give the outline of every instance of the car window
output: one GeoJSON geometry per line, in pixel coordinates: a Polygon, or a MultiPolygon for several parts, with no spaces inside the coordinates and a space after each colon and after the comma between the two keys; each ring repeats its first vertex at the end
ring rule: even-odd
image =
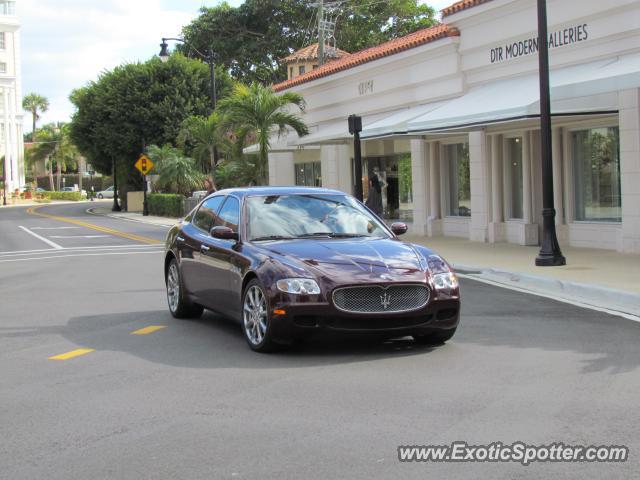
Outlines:
{"type": "Polygon", "coordinates": [[[214,226],[225,226],[231,228],[234,232],[238,232],[238,227],[240,211],[239,201],[234,197],[229,196],[223,206],[218,216],[215,221],[214,226]]]}
{"type": "Polygon", "coordinates": [[[225,197],[221,195],[222,196],[216,196],[208,199],[204,202],[202,204],[196,213],[193,220],[193,224],[199,228],[209,233],[214,224],[217,213],[225,197]]]}

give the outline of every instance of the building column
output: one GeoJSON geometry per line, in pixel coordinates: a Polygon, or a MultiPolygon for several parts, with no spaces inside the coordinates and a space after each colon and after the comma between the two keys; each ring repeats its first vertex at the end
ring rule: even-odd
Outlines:
{"type": "Polygon", "coordinates": [[[354,184],[352,164],[353,150],[353,145],[345,144],[338,144],[334,146],[334,155],[336,163],[336,169],[338,176],[337,182],[338,184],[338,189],[352,195],[354,184]]]}
{"type": "Polygon", "coordinates": [[[268,157],[269,185],[274,186],[290,186],[295,185],[295,178],[294,159],[293,152],[269,152],[268,157]]]}
{"type": "Polygon", "coordinates": [[[13,164],[13,157],[11,147],[11,129],[9,119],[9,92],[7,87],[2,88],[3,108],[3,132],[4,140],[3,144],[4,156],[4,174],[6,185],[6,190],[8,197],[12,195],[14,191],[18,186],[16,180],[17,172],[13,164]]]}
{"type": "Polygon", "coordinates": [[[428,177],[429,183],[429,214],[427,220],[427,236],[437,236],[442,235],[441,204],[441,195],[440,162],[441,160],[440,155],[441,145],[436,141],[428,142],[429,148],[429,173],[428,177]]]}
{"type": "Polygon", "coordinates": [[[469,132],[470,187],[471,203],[471,223],[469,236],[472,241],[486,242],[488,235],[490,195],[488,190],[489,165],[487,152],[486,135],[484,130],[469,132]]]}
{"type": "Polygon", "coordinates": [[[505,237],[504,210],[504,203],[503,183],[504,179],[503,170],[503,137],[500,135],[491,135],[491,188],[492,200],[491,204],[492,208],[491,222],[489,226],[488,238],[490,243],[504,241],[505,237]]]}
{"type": "Polygon", "coordinates": [[[617,243],[617,250],[626,253],[640,253],[640,89],[631,89],[619,92],[619,118],[620,152],[621,196],[622,208],[622,228],[617,243]]]}
{"type": "Polygon", "coordinates": [[[531,170],[531,131],[526,131],[523,136],[522,155],[522,161],[523,167],[522,171],[523,179],[523,224],[529,224],[532,222],[532,202],[531,183],[532,179],[531,170]]]}
{"type": "Polygon", "coordinates": [[[564,160],[563,155],[563,129],[559,127],[555,127],[552,131],[552,155],[554,183],[554,205],[556,212],[555,222],[558,241],[562,245],[568,244],[569,235],[568,234],[568,227],[565,223],[564,207],[563,170],[563,164],[564,160]]]}
{"type": "Polygon", "coordinates": [[[411,147],[412,189],[413,197],[413,224],[412,233],[420,235],[426,235],[427,231],[427,221],[429,209],[428,186],[429,177],[428,172],[428,145],[423,139],[413,139],[410,141],[411,147]]]}

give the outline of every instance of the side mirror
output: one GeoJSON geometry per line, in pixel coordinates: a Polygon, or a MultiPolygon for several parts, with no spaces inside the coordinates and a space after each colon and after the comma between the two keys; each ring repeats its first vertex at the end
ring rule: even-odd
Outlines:
{"type": "Polygon", "coordinates": [[[224,226],[216,226],[211,229],[210,234],[213,238],[219,239],[230,240],[238,240],[238,234],[228,227],[224,226]]]}
{"type": "Polygon", "coordinates": [[[404,234],[407,232],[408,228],[406,224],[401,222],[396,222],[391,225],[391,229],[394,234],[399,236],[404,234]]]}

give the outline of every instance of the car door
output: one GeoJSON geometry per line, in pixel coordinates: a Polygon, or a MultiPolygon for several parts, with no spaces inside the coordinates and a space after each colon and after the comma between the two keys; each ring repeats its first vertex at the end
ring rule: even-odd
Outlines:
{"type": "Polygon", "coordinates": [[[183,286],[187,292],[197,297],[200,291],[206,283],[204,276],[204,271],[201,261],[201,247],[204,241],[209,238],[209,233],[213,225],[216,216],[225,198],[224,194],[209,198],[201,204],[192,217],[190,222],[186,223],[182,228],[176,239],[179,254],[183,286]]]}
{"type": "MultiPolygon", "coordinates": [[[[238,284],[239,270],[237,266],[238,254],[235,250],[239,243],[235,240],[217,239],[210,236],[202,243],[201,250],[202,265],[206,279],[206,287],[199,295],[206,296],[207,300],[213,302],[209,308],[234,317],[237,312],[236,297],[238,297],[236,291],[240,288],[238,284]]],[[[225,226],[230,228],[237,234],[240,220],[240,203],[237,197],[228,196],[215,219],[213,226],[225,226]]]]}

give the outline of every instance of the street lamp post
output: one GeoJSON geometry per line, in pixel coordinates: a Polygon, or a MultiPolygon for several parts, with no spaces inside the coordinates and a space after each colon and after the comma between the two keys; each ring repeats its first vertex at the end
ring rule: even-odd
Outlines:
{"type": "Polygon", "coordinates": [[[116,160],[112,158],[112,163],[113,183],[114,193],[112,211],[118,212],[121,211],[121,208],[118,201],[118,190],[117,181],[116,160]]]}
{"type": "Polygon", "coordinates": [[[169,58],[169,54],[167,41],[176,41],[184,44],[197,53],[209,67],[210,73],[210,94],[213,110],[215,110],[217,101],[216,96],[215,62],[213,50],[211,48],[206,55],[181,38],[162,38],[162,43],[160,44],[161,50],[158,57],[164,62],[167,62],[169,58]]]}
{"type": "MultiPolygon", "coordinates": [[[[212,48],[211,47],[206,55],[193,46],[181,38],[165,38],[163,37],[160,45],[161,49],[159,56],[162,62],[167,62],[169,58],[169,54],[167,41],[176,41],[184,44],[197,53],[209,67],[210,77],[210,95],[212,110],[215,111],[217,104],[216,82],[215,71],[215,56],[212,48]]],[[[215,145],[213,150],[214,164],[217,165],[218,161],[218,150],[215,145]]],[[[214,173],[212,169],[212,176],[214,173]]]]}
{"type": "Polygon", "coordinates": [[[548,41],[546,5],[546,0],[537,0],[538,28],[539,60],[540,107],[541,144],[543,184],[543,235],[540,252],[535,260],[535,266],[560,266],[566,264],[566,260],[562,253],[556,236],[553,180],[551,126],[549,79],[548,41]]]}

